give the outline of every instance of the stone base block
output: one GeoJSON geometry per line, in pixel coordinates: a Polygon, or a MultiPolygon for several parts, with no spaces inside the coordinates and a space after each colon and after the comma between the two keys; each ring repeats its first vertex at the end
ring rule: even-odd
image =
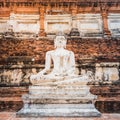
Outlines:
{"type": "Polygon", "coordinates": [[[60,117],[64,116],[62,117],[97,117],[101,116],[100,112],[98,111],[97,110],[94,106],[93,104],[34,104],[30,105],[27,106],[26,104],[18,113],[17,111],[17,116],[20,117],[51,117],[53,116],[60,117]]]}

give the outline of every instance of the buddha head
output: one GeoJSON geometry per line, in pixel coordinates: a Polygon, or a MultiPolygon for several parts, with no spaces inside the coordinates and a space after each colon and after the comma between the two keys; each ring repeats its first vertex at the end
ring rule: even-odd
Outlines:
{"type": "Polygon", "coordinates": [[[57,34],[55,39],[54,40],[54,47],[57,48],[66,48],[66,44],[67,40],[63,34],[57,34]]]}

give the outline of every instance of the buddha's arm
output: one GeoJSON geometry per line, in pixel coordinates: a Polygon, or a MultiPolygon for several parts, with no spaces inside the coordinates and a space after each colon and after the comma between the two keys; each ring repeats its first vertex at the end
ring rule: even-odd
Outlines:
{"type": "Polygon", "coordinates": [[[45,63],[45,67],[41,72],[40,70],[39,74],[43,74],[49,71],[51,66],[51,56],[50,51],[46,53],[45,63]]]}
{"type": "Polygon", "coordinates": [[[46,59],[45,63],[45,67],[46,71],[50,70],[51,64],[51,51],[50,51],[46,53],[46,57],[45,61],[46,59]]]}
{"type": "Polygon", "coordinates": [[[71,52],[70,59],[70,63],[72,67],[75,67],[75,57],[73,52],[71,52]]]}

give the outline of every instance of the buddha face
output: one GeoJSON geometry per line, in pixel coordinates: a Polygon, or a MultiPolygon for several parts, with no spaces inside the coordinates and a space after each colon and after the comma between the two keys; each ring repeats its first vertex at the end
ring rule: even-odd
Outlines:
{"type": "Polygon", "coordinates": [[[54,39],[54,44],[55,48],[66,48],[66,43],[67,41],[64,36],[56,36],[55,41],[54,39]]]}

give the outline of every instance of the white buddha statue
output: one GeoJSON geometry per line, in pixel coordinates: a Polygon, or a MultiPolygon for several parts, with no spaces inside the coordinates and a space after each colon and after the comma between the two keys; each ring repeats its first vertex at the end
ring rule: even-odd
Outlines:
{"type": "Polygon", "coordinates": [[[69,80],[74,78],[78,78],[78,75],[75,75],[75,60],[74,53],[71,51],[65,49],[66,47],[66,42],[67,42],[66,38],[62,35],[57,35],[55,39],[54,40],[54,44],[55,50],[50,51],[49,50],[46,54],[45,68],[41,71],[35,75],[31,75],[30,80],[32,84],[39,84],[45,82],[61,82],[56,80],[59,80],[65,81],[69,79],[69,80]],[[51,72],[51,65],[53,62],[53,68],[51,72]]]}

